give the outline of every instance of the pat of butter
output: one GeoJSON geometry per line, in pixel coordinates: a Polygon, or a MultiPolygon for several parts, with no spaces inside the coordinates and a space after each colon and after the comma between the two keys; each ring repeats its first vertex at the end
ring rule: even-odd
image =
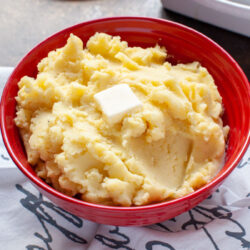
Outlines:
{"type": "Polygon", "coordinates": [[[94,95],[94,98],[99,105],[104,115],[107,119],[108,122],[112,124],[120,122],[125,115],[137,109],[142,106],[141,102],[133,92],[130,87],[126,84],[119,84],[112,87],[110,88],[102,91],[94,95]]]}

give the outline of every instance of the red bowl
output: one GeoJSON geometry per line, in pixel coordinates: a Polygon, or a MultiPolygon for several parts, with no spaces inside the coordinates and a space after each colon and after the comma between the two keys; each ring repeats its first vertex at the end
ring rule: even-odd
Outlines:
{"type": "Polygon", "coordinates": [[[50,37],[38,45],[27,54],[17,66],[8,80],[2,95],[0,110],[1,114],[1,127],[4,143],[12,159],[18,167],[40,191],[57,205],[74,214],[95,222],[114,225],[146,225],[172,218],[192,208],[210,195],[232,171],[238,164],[249,144],[250,114],[250,87],[247,79],[242,70],[230,55],[217,44],[202,34],[192,29],[174,22],[158,19],[139,17],[113,17],[85,22],[66,29],[50,37]],[[73,33],[81,38],[84,43],[96,32],[105,32],[112,35],[118,35],[132,46],[139,46],[144,47],[153,46],[157,43],[166,47],[173,63],[178,62],[191,62],[196,60],[206,67],[212,75],[222,97],[225,109],[224,122],[230,126],[230,130],[225,165],[213,180],[203,187],[188,195],[174,200],[150,205],[134,207],[121,207],[98,205],[76,199],[61,193],[47,184],[37,176],[31,165],[28,164],[26,155],[16,126],[14,122],[16,103],[15,99],[18,89],[17,82],[25,75],[35,77],[37,73],[37,65],[42,58],[46,57],[49,51],[64,46],[69,35],[73,33]]]}

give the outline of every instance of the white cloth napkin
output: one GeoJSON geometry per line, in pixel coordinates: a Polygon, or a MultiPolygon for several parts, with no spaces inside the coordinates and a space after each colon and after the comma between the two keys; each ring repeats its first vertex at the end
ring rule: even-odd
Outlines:
{"type": "MultiPolygon", "coordinates": [[[[8,155],[0,137],[0,249],[9,250],[23,249],[32,250],[68,250],[89,249],[93,250],[106,249],[139,249],[156,250],[162,249],[209,250],[214,249],[227,250],[250,249],[250,150],[246,153],[244,158],[238,166],[214,194],[196,207],[189,211],[170,220],[145,227],[120,227],[105,225],[101,225],[82,219],[67,212],[52,203],[38,192],[15,166],[8,155]]],[[[1,91],[12,68],[0,68],[0,87],[1,91]]]]}

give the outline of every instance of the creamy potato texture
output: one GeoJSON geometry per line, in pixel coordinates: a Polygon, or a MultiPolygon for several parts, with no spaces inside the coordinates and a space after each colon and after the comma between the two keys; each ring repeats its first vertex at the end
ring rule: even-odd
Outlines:
{"type": "Polygon", "coordinates": [[[29,163],[33,165],[38,175],[58,190],[71,196],[76,196],[89,202],[120,206],[142,205],[177,198],[192,192],[210,181],[220,167],[225,149],[225,139],[229,127],[223,127],[221,118],[222,110],[222,99],[209,72],[197,62],[186,64],[172,65],[166,61],[167,55],[166,49],[157,45],[151,48],[130,47],[118,37],[112,37],[103,33],[97,33],[90,38],[85,47],[80,39],[72,33],[64,47],[51,52],[38,65],[38,73],[36,79],[26,76],[20,80],[17,101],[17,114],[15,121],[20,130],[27,153],[29,163]],[[127,84],[143,105],[139,110],[125,115],[119,123],[112,124],[108,123],[94,99],[94,95],[117,84],[127,84]]]}

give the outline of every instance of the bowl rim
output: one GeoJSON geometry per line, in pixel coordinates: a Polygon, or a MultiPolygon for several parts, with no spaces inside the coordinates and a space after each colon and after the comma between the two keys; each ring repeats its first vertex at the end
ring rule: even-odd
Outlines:
{"type": "MultiPolygon", "coordinates": [[[[27,177],[40,188],[56,198],[64,200],[71,203],[101,210],[112,210],[112,212],[117,212],[121,211],[126,212],[144,211],[148,210],[157,209],[171,205],[175,205],[182,201],[188,201],[195,198],[206,191],[214,188],[226,178],[230,174],[240,161],[247,149],[250,142],[250,131],[249,131],[246,139],[240,151],[228,168],[219,175],[214,177],[209,183],[189,194],[182,197],[167,201],[163,201],[151,204],[145,205],[125,207],[117,206],[113,206],[92,203],[69,196],[58,191],[49,185],[37,176],[30,173],[22,164],[18,159],[12,150],[11,144],[10,144],[6,130],[4,119],[5,108],[3,103],[6,98],[8,86],[12,81],[13,76],[17,70],[29,55],[41,45],[45,43],[49,40],[61,34],[85,25],[108,21],[135,20],[141,20],[165,24],[176,27],[194,34],[205,40],[222,52],[224,55],[234,66],[245,83],[250,92],[250,86],[248,80],[243,71],[236,61],[232,57],[230,54],[210,38],[196,30],[180,23],[160,18],[145,17],[133,16],[117,16],[113,17],[109,17],[95,19],[79,23],[59,31],[48,37],[31,49],[20,61],[14,69],[6,83],[2,94],[0,106],[0,125],[4,144],[10,156],[19,169],[27,177]]],[[[250,100],[250,93],[247,98],[250,100]]]]}

